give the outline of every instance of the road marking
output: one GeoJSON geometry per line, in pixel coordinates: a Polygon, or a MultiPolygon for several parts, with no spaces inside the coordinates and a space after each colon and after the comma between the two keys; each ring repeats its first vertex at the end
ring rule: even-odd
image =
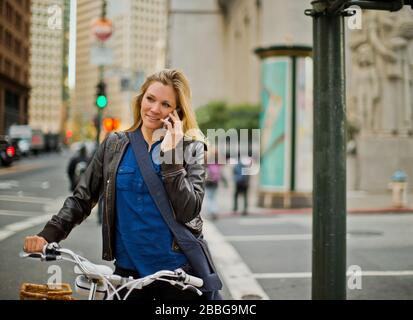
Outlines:
{"type": "Polygon", "coordinates": [[[252,226],[255,225],[261,225],[278,224],[289,223],[300,224],[311,223],[311,217],[300,217],[294,216],[293,218],[290,214],[287,218],[287,216],[276,215],[276,216],[269,218],[250,218],[240,219],[236,222],[240,225],[252,226]]]}
{"type": "Polygon", "coordinates": [[[0,210],[0,216],[19,216],[28,217],[32,217],[39,214],[39,212],[24,211],[6,210],[0,210]]]}
{"type": "MultiPolygon", "coordinates": [[[[312,234],[280,234],[276,235],[270,234],[272,235],[244,235],[224,236],[228,241],[235,242],[241,242],[246,241],[244,242],[259,241],[283,241],[306,240],[312,240],[312,234]]],[[[346,239],[353,239],[357,238],[358,239],[362,238],[362,236],[347,234],[346,239]]],[[[369,237],[369,235],[366,236],[369,237]]]]}
{"type": "MultiPolygon", "coordinates": [[[[288,279],[286,278],[294,279],[307,278],[311,278],[312,276],[311,272],[299,272],[297,273],[255,273],[251,275],[256,279],[288,279]]],[[[399,271],[361,271],[360,277],[366,276],[370,276],[374,277],[381,276],[413,276],[413,270],[401,270],[399,271]]],[[[355,272],[347,272],[347,276],[353,276],[355,272]]]]}
{"type": "Polygon", "coordinates": [[[42,189],[43,189],[45,190],[50,188],[50,185],[49,181],[45,181],[41,183],[41,185],[42,189]]]}
{"type": "Polygon", "coordinates": [[[280,222],[280,221],[277,215],[272,218],[256,218],[240,219],[236,222],[240,225],[262,225],[275,224],[279,224],[280,222]]]}
{"type": "Polygon", "coordinates": [[[253,276],[254,278],[259,279],[278,279],[291,278],[295,279],[302,278],[311,278],[311,272],[300,272],[298,273],[254,273],[253,276]]]}
{"type": "Polygon", "coordinates": [[[5,239],[13,235],[18,232],[46,222],[50,219],[52,214],[51,213],[47,213],[47,214],[26,219],[22,221],[14,223],[7,225],[0,229],[0,241],[5,239]]]}
{"type": "Polygon", "coordinates": [[[249,268],[242,260],[240,256],[231,244],[227,242],[225,238],[213,224],[205,220],[205,226],[204,233],[206,238],[216,265],[233,299],[237,300],[250,299],[256,299],[269,300],[268,296],[253,276],[253,275],[249,268]]]}
{"type": "Polygon", "coordinates": [[[399,271],[361,271],[361,276],[412,276],[413,274],[413,270],[403,270],[399,271]]]}
{"type": "Polygon", "coordinates": [[[4,195],[0,195],[0,201],[8,201],[17,202],[36,203],[45,204],[48,202],[54,201],[55,199],[39,197],[20,196],[4,195]]]}
{"type": "Polygon", "coordinates": [[[283,234],[281,235],[245,235],[225,236],[226,240],[234,242],[245,241],[280,241],[301,240],[311,240],[312,238],[312,234],[283,234]]]}
{"type": "Polygon", "coordinates": [[[15,187],[19,187],[19,181],[13,180],[7,180],[9,181],[4,181],[0,182],[0,190],[4,190],[11,189],[15,187]]]}
{"type": "Polygon", "coordinates": [[[48,164],[16,164],[12,166],[5,168],[0,168],[0,176],[6,175],[14,173],[20,173],[33,170],[45,168],[49,166],[48,164]]]}

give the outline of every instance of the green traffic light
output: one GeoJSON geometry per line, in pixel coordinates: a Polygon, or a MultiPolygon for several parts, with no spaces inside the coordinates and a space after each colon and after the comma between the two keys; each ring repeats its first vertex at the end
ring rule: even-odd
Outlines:
{"type": "Polygon", "coordinates": [[[99,108],[103,108],[106,107],[107,103],[107,98],[105,97],[107,96],[101,95],[99,96],[98,96],[96,100],[96,104],[99,108]]]}

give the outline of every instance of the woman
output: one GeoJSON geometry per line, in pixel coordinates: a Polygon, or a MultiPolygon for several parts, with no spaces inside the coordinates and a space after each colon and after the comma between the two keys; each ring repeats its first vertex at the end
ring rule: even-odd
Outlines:
{"type": "MultiPolygon", "coordinates": [[[[167,69],[149,76],[142,86],[134,104],[134,125],[125,132],[119,132],[109,135],[99,147],[85,173],[71,196],[67,198],[60,212],[52,218],[38,235],[25,238],[24,250],[28,252],[40,251],[47,242],[58,242],[66,238],[74,226],[79,225],[89,214],[103,192],[104,211],[102,228],[103,240],[103,260],[115,260],[115,273],[124,276],[142,277],[163,269],[174,270],[180,266],[189,273],[204,279],[203,297],[209,299],[219,299],[221,284],[215,270],[206,244],[202,237],[202,220],[199,214],[203,202],[205,180],[204,153],[206,146],[204,139],[198,128],[194,113],[190,104],[190,90],[188,82],[180,71],[167,69]],[[160,211],[158,202],[162,194],[151,195],[148,185],[146,169],[140,171],[141,157],[136,157],[135,152],[144,150],[150,155],[151,165],[162,182],[173,211],[169,216],[165,216],[165,209],[160,211]],[[137,149],[140,141],[145,141],[140,144],[144,148],[137,149]],[[183,150],[184,160],[180,155],[179,150],[183,150]],[[174,217],[171,223],[170,216],[174,217]]],[[[131,298],[140,299],[197,299],[196,295],[188,291],[182,291],[162,282],[155,282],[141,290],[135,290],[131,298]]]]}

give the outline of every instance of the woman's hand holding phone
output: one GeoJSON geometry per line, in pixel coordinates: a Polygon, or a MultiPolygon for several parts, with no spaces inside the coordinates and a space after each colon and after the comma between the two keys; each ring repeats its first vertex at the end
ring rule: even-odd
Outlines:
{"type": "Polygon", "coordinates": [[[169,114],[167,118],[161,120],[166,128],[167,132],[161,144],[161,150],[164,152],[174,149],[180,141],[184,136],[181,119],[180,119],[176,109],[169,114]]]}

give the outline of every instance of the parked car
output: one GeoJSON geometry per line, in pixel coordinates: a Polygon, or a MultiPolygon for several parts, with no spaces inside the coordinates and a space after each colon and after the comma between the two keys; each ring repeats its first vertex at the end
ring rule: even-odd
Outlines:
{"type": "Polygon", "coordinates": [[[24,138],[20,139],[19,138],[16,142],[17,147],[19,152],[24,156],[28,156],[30,152],[30,149],[31,145],[29,140],[24,138]]]}
{"type": "Polygon", "coordinates": [[[2,136],[4,135],[0,136],[0,160],[2,165],[6,166],[10,166],[14,160],[15,156],[15,148],[12,144],[10,138],[7,136],[2,136]]]}

